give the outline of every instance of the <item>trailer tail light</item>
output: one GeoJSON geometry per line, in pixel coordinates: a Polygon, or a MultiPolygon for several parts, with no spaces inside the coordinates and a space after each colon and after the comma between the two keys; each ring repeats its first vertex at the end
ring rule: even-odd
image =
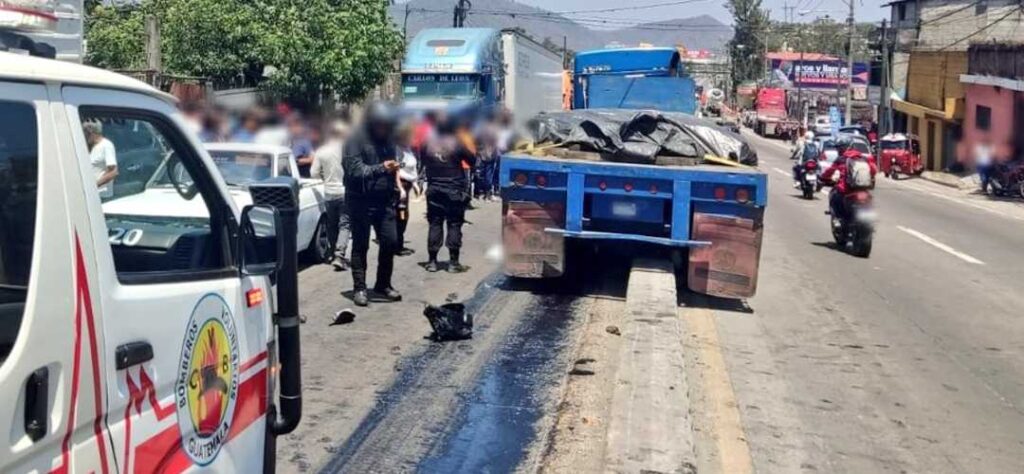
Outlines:
{"type": "Polygon", "coordinates": [[[723,187],[719,186],[714,188],[714,198],[719,201],[721,201],[725,200],[726,196],[726,189],[723,187]]]}
{"type": "Polygon", "coordinates": [[[263,292],[261,288],[254,288],[246,291],[246,298],[247,306],[250,308],[258,306],[264,301],[264,296],[263,292]]]}
{"type": "Polygon", "coordinates": [[[526,185],[528,181],[528,176],[524,173],[518,173],[517,175],[516,173],[514,180],[514,184],[521,187],[526,185]]]}
{"type": "Polygon", "coordinates": [[[736,191],[735,197],[737,201],[744,204],[748,202],[750,198],[749,191],[745,188],[740,187],[736,191]]]}
{"type": "Polygon", "coordinates": [[[634,188],[633,184],[631,182],[627,182],[623,185],[623,189],[627,192],[632,192],[634,188]]]}
{"type": "Polygon", "coordinates": [[[548,182],[547,177],[546,175],[540,174],[535,177],[535,182],[538,187],[542,188],[546,187],[548,182]]]}
{"type": "Polygon", "coordinates": [[[602,180],[598,183],[598,187],[601,191],[605,191],[607,188],[607,182],[603,180],[602,180]]]}

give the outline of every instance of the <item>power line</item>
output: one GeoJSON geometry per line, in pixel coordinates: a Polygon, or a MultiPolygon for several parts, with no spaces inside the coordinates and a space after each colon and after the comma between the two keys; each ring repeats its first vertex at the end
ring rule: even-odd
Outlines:
{"type": "Polygon", "coordinates": [[[1011,10],[1004,15],[986,25],[972,33],[957,40],[939,49],[938,51],[942,51],[973,37],[981,33],[1015,13],[1020,13],[1024,7],[1019,6],[1016,8],[1011,10]]]}

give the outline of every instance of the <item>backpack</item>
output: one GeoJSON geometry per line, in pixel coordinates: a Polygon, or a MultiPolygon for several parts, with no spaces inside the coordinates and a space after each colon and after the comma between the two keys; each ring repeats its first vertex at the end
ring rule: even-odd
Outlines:
{"type": "Polygon", "coordinates": [[[459,303],[450,303],[439,306],[428,305],[423,312],[430,324],[433,331],[430,338],[436,341],[461,340],[471,338],[473,329],[473,316],[467,312],[465,306],[459,303]]]}
{"type": "Polygon", "coordinates": [[[812,160],[816,160],[820,154],[817,145],[813,142],[808,142],[804,147],[803,151],[802,162],[806,162],[812,160]]]}
{"type": "Polygon", "coordinates": [[[862,154],[855,157],[852,156],[847,158],[846,167],[847,168],[846,181],[847,187],[852,190],[857,189],[867,189],[872,187],[873,183],[870,166],[866,158],[862,154]]]}

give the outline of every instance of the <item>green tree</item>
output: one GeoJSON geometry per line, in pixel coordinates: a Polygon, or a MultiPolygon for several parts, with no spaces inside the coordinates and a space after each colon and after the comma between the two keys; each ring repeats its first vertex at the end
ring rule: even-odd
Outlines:
{"type": "Polygon", "coordinates": [[[266,85],[281,96],[302,102],[313,102],[324,96],[338,94],[343,100],[352,101],[363,98],[393,70],[404,44],[399,32],[387,15],[387,3],[378,0],[154,0],[142,0],[119,7],[102,4],[91,5],[86,26],[89,64],[111,69],[141,68],[145,66],[144,45],[144,18],[152,14],[159,19],[161,27],[161,48],[165,70],[170,73],[210,77],[223,82],[241,77],[250,82],[261,80],[266,71],[266,85]]]}
{"type": "Polygon", "coordinates": [[[386,3],[378,0],[308,0],[304,2],[283,2],[279,0],[256,0],[255,4],[260,20],[266,27],[261,39],[261,52],[266,63],[276,69],[269,77],[268,85],[283,95],[295,99],[309,98],[332,92],[337,94],[345,101],[354,101],[364,97],[392,71],[404,45],[401,35],[388,16],[386,3]]]}
{"type": "Polygon", "coordinates": [[[95,6],[88,17],[85,34],[87,47],[86,62],[95,66],[108,69],[140,69],[145,66],[144,43],[144,25],[142,9],[136,3],[123,6],[105,5],[95,6]]]}
{"type": "Polygon", "coordinates": [[[733,15],[735,24],[733,37],[727,44],[732,61],[732,78],[734,84],[759,78],[763,75],[765,41],[768,35],[768,17],[766,11],[761,8],[761,0],[727,0],[725,6],[733,15]]]}

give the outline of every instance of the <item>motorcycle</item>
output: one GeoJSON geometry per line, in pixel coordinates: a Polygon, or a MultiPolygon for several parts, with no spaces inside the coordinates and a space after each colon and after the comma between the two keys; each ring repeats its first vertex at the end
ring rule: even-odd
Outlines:
{"type": "Polygon", "coordinates": [[[849,248],[852,255],[862,258],[868,258],[871,254],[874,229],[874,225],[877,220],[877,215],[873,207],[872,197],[870,192],[865,189],[847,194],[843,199],[845,211],[843,216],[838,216],[831,209],[826,213],[830,215],[831,228],[834,239],[839,246],[845,249],[849,248]]]}
{"type": "Polygon", "coordinates": [[[989,182],[992,194],[996,196],[1016,196],[1024,198],[1024,163],[1001,163],[993,166],[989,182]]]}
{"type": "Polygon", "coordinates": [[[805,162],[800,171],[800,179],[799,181],[803,196],[804,199],[813,199],[815,193],[819,188],[817,172],[818,170],[818,164],[817,160],[809,160],[805,162]]]}

